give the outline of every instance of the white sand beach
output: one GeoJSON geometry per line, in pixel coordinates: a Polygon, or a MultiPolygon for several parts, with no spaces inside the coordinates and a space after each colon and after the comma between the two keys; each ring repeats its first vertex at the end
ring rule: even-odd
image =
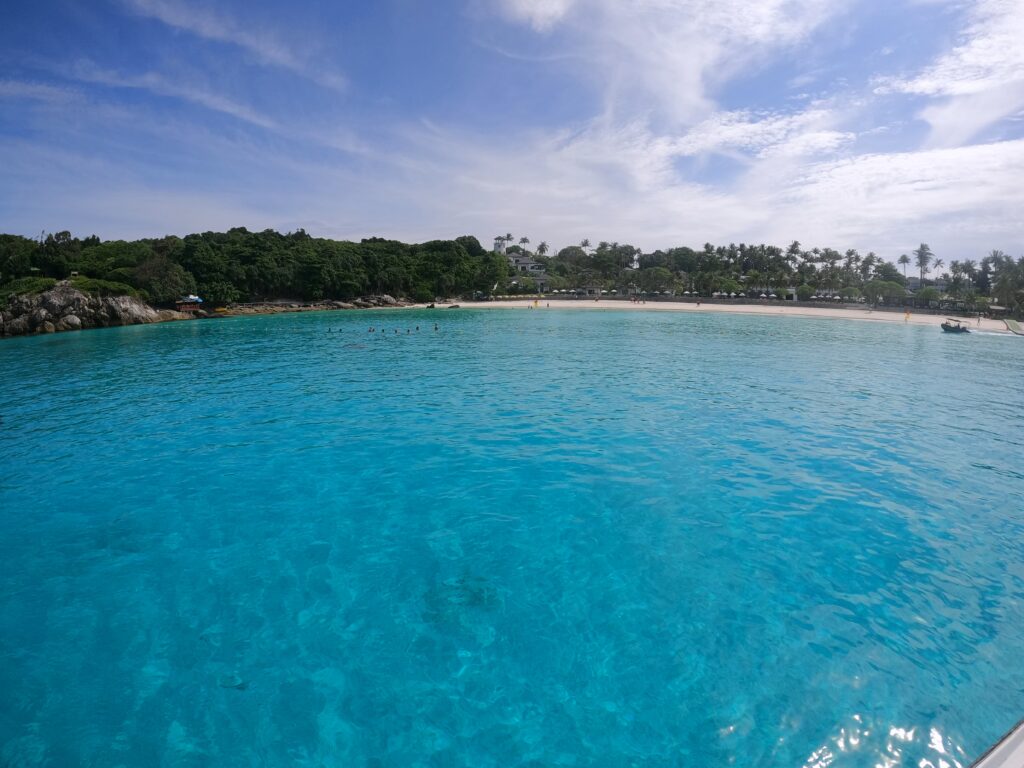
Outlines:
{"type": "MultiPolygon", "coordinates": [[[[602,299],[596,302],[593,298],[580,300],[542,299],[537,302],[537,309],[628,311],[657,311],[703,313],[728,313],[840,319],[938,326],[944,321],[945,316],[910,312],[908,317],[902,312],[874,310],[867,308],[824,308],[789,306],[780,303],[714,304],[703,303],[655,301],[637,304],[626,300],[602,299]]],[[[533,309],[534,299],[466,303],[461,306],[477,309],[533,309]]],[[[982,319],[979,323],[976,317],[959,316],[971,329],[1000,333],[1010,333],[1002,320],[982,319]]],[[[949,317],[958,318],[953,312],[949,317]]]]}

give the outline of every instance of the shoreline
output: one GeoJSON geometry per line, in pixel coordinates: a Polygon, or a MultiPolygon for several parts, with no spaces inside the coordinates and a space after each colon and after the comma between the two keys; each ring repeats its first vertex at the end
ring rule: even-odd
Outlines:
{"type": "MultiPolygon", "coordinates": [[[[538,299],[537,309],[546,310],[700,313],[712,313],[854,320],[864,322],[898,323],[925,326],[939,327],[947,315],[917,314],[911,312],[907,319],[903,312],[840,307],[800,307],[777,304],[743,303],[729,304],[662,301],[640,304],[614,299],[590,300],[538,299]]],[[[333,302],[316,305],[303,305],[295,303],[272,303],[242,306],[198,316],[165,311],[152,310],[158,317],[144,321],[111,323],[110,326],[210,320],[245,317],[314,312],[427,310],[429,304],[400,301],[374,303],[361,299],[354,303],[333,302]]],[[[463,304],[457,300],[435,306],[438,311],[451,308],[493,310],[533,310],[535,299],[504,299],[493,301],[470,301],[463,304]]],[[[1005,321],[983,318],[979,326],[978,319],[950,313],[949,317],[958,318],[972,330],[1011,336],[1016,334],[1005,321]]],[[[0,334],[4,338],[50,334],[49,330],[12,334],[0,334]]],[[[56,332],[76,329],[60,329],[56,332]]]]}
{"type": "MultiPolygon", "coordinates": [[[[538,309],[557,309],[611,311],[642,311],[667,312],[716,313],[837,319],[908,324],[939,327],[945,319],[945,315],[916,314],[912,312],[906,320],[903,312],[875,311],[868,309],[797,307],[781,305],[746,304],[703,304],[699,306],[692,302],[656,302],[640,304],[619,300],[557,300],[551,302],[540,299],[538,309]]],[[[969,318],[950,313],[949,317],[962,320],[970,329],[1003,334],[1011,334],[1004,321],[983,318],[979,326],[977,317],[969,318]]],[[[529,309],[533,307],[533,299],[521,300],[503,300],[488,302],[475,302],[459,305],[463,308],[496,309],[529,309]]],[[[415,305],[417,309],[427,305],[415,305]]]]}

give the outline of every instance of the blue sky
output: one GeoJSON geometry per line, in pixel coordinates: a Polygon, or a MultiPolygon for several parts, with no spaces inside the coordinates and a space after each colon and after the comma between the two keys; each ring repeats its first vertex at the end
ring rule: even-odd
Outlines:
{"type": "Polygon", "coordinates": [[[244,226],[356,239],[377,234],[412,241],[476,234],[483,242],[508,231],[559,247],[585,238],[629,242],[646,249],[712,242],[775,242],[873,250],[890,259],[926,240],[942,258],[978,258],[995,247],[1018,255],[1024,248],[1024,7],[1018,0],[371,0],[360,2],[287,3],[264,0],[18,0],[6,4],[0,40],[0,231],[30,235],[63,229],[107,238],[153,236],[244,226]]]}

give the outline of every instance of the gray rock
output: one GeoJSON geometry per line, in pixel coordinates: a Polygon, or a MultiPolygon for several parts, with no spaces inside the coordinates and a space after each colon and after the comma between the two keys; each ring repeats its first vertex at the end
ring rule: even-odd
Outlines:
{"type": "Polygon", "coordinates": [[[126,296],[104,297],[85,294],[65,281],[39,295],[12,295],[0,319],[0,335],[11,336],[37,332],[48,333],[59,331],[186,319],[187,315],[169,310],[158,311],[135,298],[126,296]]]}
{"type": "Polygon", "coordinates": [[[29,326],[36,330],[49,320],[50,314],[44,307],[36,307],[29,315],[29,326]]]}
{"type": "Polygon", "coordinates": [[[5,333],[10,336],[23,335],[29,333],[31,329],[30,328],[27,316],[18,316],[5,324],[5,333]]]}

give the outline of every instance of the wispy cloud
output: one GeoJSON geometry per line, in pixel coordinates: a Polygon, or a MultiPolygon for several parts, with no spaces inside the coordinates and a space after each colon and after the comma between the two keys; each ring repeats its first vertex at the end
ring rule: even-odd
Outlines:
{"type": "Polygon", "coordinates": [[[1024,5],[1018,0],[975,0],[968,14],[968,24],[958,45],[918,74],[907,78],[892,78],[878,83],[879,92],[894,92],[938,96],[955,96],[975,94],[1012,82],[1024,79],[1024,47],[1019,43],[1024,37],[1024,5]]]}
{"type": "MultiPolygon", "coordinates": [[[[272,132],[294,143],[312,145],[355,155],[370,154],[371,148],[346,126],[334,122],[322,125],[308,121],[298,125],[272,117],[206,86],[187,79],[151,71],[138,74],[126,74],[101,68],[89,60],[80,60],[63,74],[77,81],[115,88],[135,89],[191,103],[272,132]]],[[[142,107],[136,106],[136,113],[144,111],[142,107]]],[[[0,86],[0,98],[4,92],[0,86]]]]}
{"type": "Polygon", "coordinates": [[[505,0],[502,8],[511,19],[528,23],[535,29],[542,32],[550,29],[562,19],[576,3],[576,0],[505,0]]]}
{"type": "Polygon", "coordinates": [[[150,72],[134,75],[125,75],[101,68],[87,60],[79,60],[69,72],[74,79],[85,82],[119,88],[141,89],[156,94],[184,100],[263,128],[278,129],[279,125],[273,120],[250,107],[226,97],[214,91],[178,80],[172,79],[155,72],[150,72]]]}
{"type": "Polygon", "coordinates": [[[847,0],[635,0],[626,4],[617,0],[495,0],[503,14],[539,30],[550,30],[561,24],[564,36],[585,56],[587,68],[607,90],[609,107],[619,113],[654,109],[670,119],[684,123],[699,120],[714,110],[713,90],[755,61],[761,61],[804,40],[812,31],[847,7],[847,0]]]}
{"type": "Polygon", "coordinates": [[[741,111],[719,112],[690,129],[675,143],[681,155],[694,156],[709,153],[729,154],[737,152],[748,156],[767,157],[786,155],[790,156],[820,154],[833,151],[855,138],[854,133],[832,130],[835,117],[832,111],[820,106],[813,106],[805,111],[793,113],[781,113],[741,111]]]}
{"type": "Polygon", "coordinates": [[[238,46],[252,55],[263,64],[280,67],[302,76],[332,90],[343,91],[347,85],[347,79],[339,73],[310,61],[308,57],[285,43],[272,33],[247,28],[229,16],[213,13],[202,8],[187,5],[175,0],[121,0],[125,5],[136,14],[155,19],[170,27],[189,32],[206,39],[238,46]]]}
{"type": "Polygon", "coordinates": [[[1024,104],[1024,16],[1024,4],[1018,0],[975,0],[968,10],[966,25],[958,44],[920,72],[912,76],[880,79],[875,86],[878,94],[898,93],[931,97],[942,100],[922,110],[920,116],[932,126],[929,147],[958,146],[972,139],[989,126],[1017,112],[1024,104]]]}
{"type": "Polygon", "coordinates": [[[42,102],[63,104],[81,98],[81,94],[72,89],[45,83],[14,80],[0,80],[0,99],[24,99],[42,102]]]}

